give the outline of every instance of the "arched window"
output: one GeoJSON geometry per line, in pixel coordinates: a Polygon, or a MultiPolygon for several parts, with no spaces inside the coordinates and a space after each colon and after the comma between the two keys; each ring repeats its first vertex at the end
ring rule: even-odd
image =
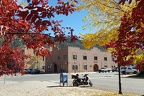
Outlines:
{"type": "Polygon", "coordinates": [[[104,57],[104,61],[107,61],[107,57],[104,57]]]}
{"type": "Polygon", "coordinates": [[[75,52],[71,55],[73,55],[73,59],[75,59],[76,61],[77,57],[77,54],[75,52]]]}
{"type": "Polygon", "coordinates": [[[85,52],[83,55],[83,60],[87,60],[87,56],[85,52]]]}
{"type": "Polygon", "coordinates": [[[78,65],[75,65],[75,70],[78,70],[78,65]]]}
{"type": "Polygon", "coordinates": [[[83,65],[84,70],[87,70],[87,65],[83,65]]]}
{"type": "Polygon", "coordinates": [[[107,61],[107,55],[105,53],[104,57],[104,61],[107,61]]]}
{"type": "Polygon", "coordinates": [[[94,56],[94,60],[98,60],[98,57],[96,56],[94,56]]]}
{"type": "Polygon", "coordinates": [[[72,70],[78,70],[78,65],[72,65],[72,70]]]}
{"type": "Polygon", "coordinates": [[[75,65],[72,65],[72,70],[75,70],[75,65]]]}

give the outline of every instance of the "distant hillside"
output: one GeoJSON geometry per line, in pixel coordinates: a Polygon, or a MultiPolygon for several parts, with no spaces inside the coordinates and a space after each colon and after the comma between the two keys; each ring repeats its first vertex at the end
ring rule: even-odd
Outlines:
{"type": "MultiPolygon", "coordinates": [[[[84,46],[83,46],[81,41],[79,40],[77,40],[73,42],[67,41],[59,43],[58,42],[58,47],[59,49],[63,48],[67,46],[78,47],[82,49],[85,49],[84,46]]],[[[104,47],[96,45],[95,47],[96,47],[102,51],[105,51],[104,47]]]]}
{"type": "Polygon", "coordinates": [[[73,42],[67,41],[59,43],[58,44],[58,48],[60,49],[66,47],[66,46],[79,47],[82,49],[84,49],[84,47],[81,42],[80,40],[77,40],[73,42]]]}
{"type": "MultiPolygon", "coordinates": [[[[11,43],[10,44],[10,45],[12,48],[16,48],[24,45],[24,43],[21,38],[15,37],[13,42],[11,43]]],[[[4,41],[4,38],[0,38],[0,47],[4,41]]]]}
{"type": "MultiPolygon", "coordinates": [[[[67,46],[78,47],[82,49],[85,49],[84,46],[83,46],[81,41],[79,40],[73,41],[75,42],[70,42],[70,40],[68,40],[64,42],[58,43],[58,47],[59,49],[63,48],[67,46]]],[[[21,38],[14,37],[16,38],[14,40],[11,44],[11,46],[14,48],[19,47],[25,45],[23,41],[22,42],[21,38]]],[[[102,47],[97,45],[94,47],[96,47],[102,51],[104,51],[106,50],[102,47]]],[[[0,46],[4,40],[1,38],[0,41],[0,46]]]]}

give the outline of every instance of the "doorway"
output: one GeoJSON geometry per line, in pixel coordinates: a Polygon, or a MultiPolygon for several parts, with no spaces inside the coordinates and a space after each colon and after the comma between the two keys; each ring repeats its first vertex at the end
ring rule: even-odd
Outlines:
{"type": "Polygon", "coordinates": [[[57,73],[57,64],[54,64],[54,73],[57,73]]]}
{"type": "Polygon", "coordinates": [[[94,72],[99,70],[99,68],[97,64],[94,64],[93,69],[94,72]]]}

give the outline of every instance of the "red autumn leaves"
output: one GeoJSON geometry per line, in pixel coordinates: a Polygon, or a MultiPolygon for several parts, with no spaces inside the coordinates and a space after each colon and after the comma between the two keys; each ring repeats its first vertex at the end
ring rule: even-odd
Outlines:
{"type": "MultiPolygon", "coordinates": [[[[71,38],[71,42],[72,41],[78,38],[77,37],[73,35],[73,29],[71,28],[65,28],[60,25],[61,21],[55,20],[54,21],[54,17],[57,15],[63,15],[67,16],[70,12],[72,14],[75,10],[75,6],[68,2],[63,2],[59,3],[55,6],[52,6],[48,5],[48,0],[26,0],[28,1],[24,3],[28,4],[24,7],[20,4],[19,4],[14,0],[1,0],[0,5],[0,31],[1,35],[0,37],[4,39],[4,40],[1,46],[0,53],[1,53],[0,60],[0,71],[1,75],[4,74],[8,74],[13,73],[17,69],[21,72],[23,71],[24,65],[24,60],[28,57],[23,54],[21,49],[14,49],[10,47],[10,43],[12,43],[15,37],[18,37],[22,39],[25,43],[28,48],[32,48],[36,53],[36,55],[45,56],[49,54],[50,56],[50,52],[48,48],[44,47],[47,46],[51,47],[55,46],[55,42],[62,42],[66,40],[66,32],[71,34],[68,36],[71,38]],[[54,36],[51,36],[50,33],[54,33],[54,36]],[[7,67],[11,65],[11,68],[7,67]]],[[[72,0],[70,1],[76,2],[76,0],[72,0]]],[[[60,0],[57,1],[60,2],[60,0]]]]}
{"type": "MultiPolygon", "coordinates": [[[[118,31],[119,31],[118,40],[119,41],[112,41],[107,45],[104,47],[109,48],[111,47],[116,49],[117,51],[118,52],[113,52],[113,56],[117,57],[117,62],[118,62],[122,65],[132,64],[133,62],[133,60],[131,59],[127,60],[126,57],[129,55],[133,56],[137,53],[131,53],[136,51],[135,50],[139,49],[143,50],[144,46],[143,48],[144,42],[144,30],[141,25],[142,22],[144,25],[144,0],[137,0],[138,2],[136,3],[138,3],[137,7],[136,7],[132,9],[132,13],[130,17],[129,18],[127,14],[126,14],[122,17],[121,22],[121,24],[118,31]]],[[[120,0],[119,4],[123,4],[128,0],[120,0]]],[[[131,3],[131,0],[129,0],[129,3],[131,3]]],[[[139,63],[138,65],[140,65],[139,63]]]]}

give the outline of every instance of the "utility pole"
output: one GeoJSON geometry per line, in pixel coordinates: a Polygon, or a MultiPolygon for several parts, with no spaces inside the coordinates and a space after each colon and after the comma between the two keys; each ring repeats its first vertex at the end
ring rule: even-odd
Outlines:
{"type": "Polygon", "coordinates": [[[118,63],[118,69],[119,81],[119,94],[122,94],[121,87],[121,80],[120,67],[120,63],[118,63]]]}

